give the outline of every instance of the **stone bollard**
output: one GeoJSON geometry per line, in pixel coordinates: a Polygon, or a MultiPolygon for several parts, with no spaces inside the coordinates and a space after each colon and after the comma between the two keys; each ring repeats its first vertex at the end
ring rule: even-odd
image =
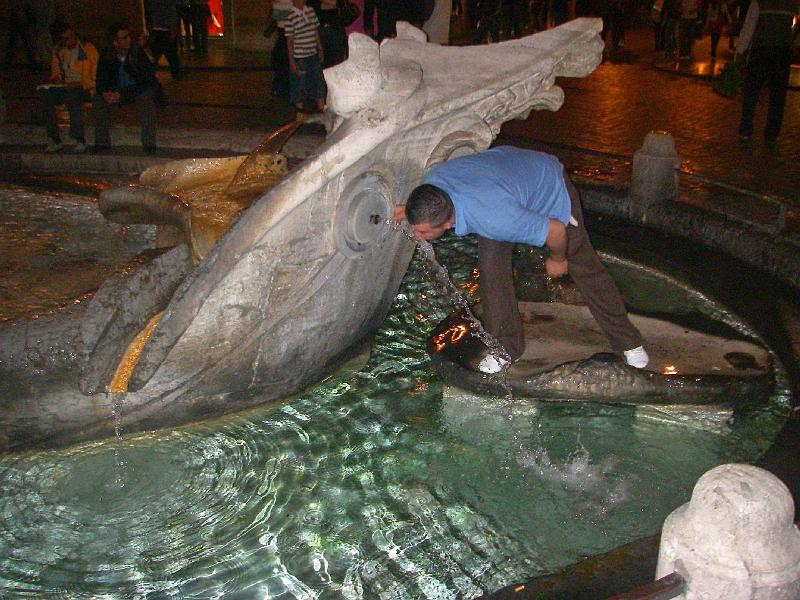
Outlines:
{"type": "Polygon", "coordinates": [[[645,211],[650,207],[657,204],[678,199],[678,176],[675,170],[680,164],[675,148],[674,138],[668,133],[661,131],[655,131],[647,134],[642,147],[634,153],[632,168],[631,193],[634,203],[640,210],[645,211]]]}
{"type": "Polygon", "coordinates": [[[800,598],[800,532],[793,523],[794,505],[789,490],[777,477],[760,468],[743,464],[728,464],[716,467],[703,475],[694,487],[691,500],[671,513],[667,518],[663,527],[656,575],[657,579],[675,571],[686,580],[686,592],[677,598],[688,600],[794,600],[800,598]]]}

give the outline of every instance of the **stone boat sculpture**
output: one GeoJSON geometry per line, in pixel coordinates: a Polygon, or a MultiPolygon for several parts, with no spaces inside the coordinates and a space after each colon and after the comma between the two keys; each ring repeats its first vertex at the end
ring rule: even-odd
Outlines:
{"type": "MultiPolygon", "coordinates": [[[[326,374],[382,322],[410,261],[415,245],[386,225],[395,204],[402,202],[428,168],[451,157],[488,148],[506,120],[526,117],[532,109],[559,109],[564,92],[554,84],[556,76],[587,76],[602,60],[601,20],[581,18],[554,29],[509,42],[471,47],[450,47],[427,43],[423,32],[400,22],[397,37],[379,45],[361,34],[349,36],[350,59],[324,73],[329,84],[326,140],[312,155],[243,213],[194,268],[185,245],[176,246],[131,275],[103,285],[81,318],[80,328],[48,323],[50,336],[72,336],[82,361],[81,388],[55,398],[46,395],[4,403],[0,450],[61,445],[113,435],[116,421],[127,432],[166,427],[241,410],[251,405],[292,395],[326,374]],[[125,394],[107,394],[108,377],[133,337],[162,309],[163,315],[143,348],[125,394]]],[[[146,175],[146,183],[165,189],[171,180],[194,170],[213,169],[219,159],[174,162],[146,175]]],[[[35,344],[29,331],[25,345],[35,344]]]]}

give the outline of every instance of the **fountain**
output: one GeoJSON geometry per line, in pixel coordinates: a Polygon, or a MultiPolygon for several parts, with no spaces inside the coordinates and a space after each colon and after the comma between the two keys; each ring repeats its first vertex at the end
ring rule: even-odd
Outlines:
{"type": "MultiPolygon", "coordinates": [[[[744,276],[719,305],[702,292],[687,299],[677,265],[683,255],[691,265],[701,250],[682,251],[659,277],[641,263],[657,263],[656,239],[642,240],[636,252],[653,252],[632,266],[614,240],[633,240],[632,229],[608,227],[605,258],[630,286],[652,275],[663,286],[658,297],[633,294],[643,312],[662,312],[664,304],[696,308],[719,326],[773,349],[775,387],[769,400],[734,415],[706,408],[686,414],[650,406],[536,404],[444,394],[424,349],[432,326],[451,311],[450,302],[433,291],[418,260],[400,283],[413,247],[400,235],[388,235],[383,219],[428,166],[455,154],[485,148],[506,116],[522,116],[532,105],[558,106],[561,92],[552,87],[552,75],[592,68],[559,45],[563,39],[597,49],[597,22],[583,21],[507,49],[543,55],[547,68],[536,73],[535,99],[489,87],[464,103],[482,109],[483,120],[428,109],[416,145],[394,148],[393,122],[357,93],[332,103],[331,135],[316,155],[256,202],[194,267],[190,250],[176,246],[132,273],[149,297],[145,307],[126,303],[131,274],[120,274],[120,287],[106,287],[109,303],[138,309],[126,314],[125,341],[137,334],[164,303],[167,310],[131,379],[136,390],[123,394],[94,393],[88,422],[66,420],[86,397],[77,390],[77,379],[33,386],[34,405],[4,407],[5,432],[19,433],[23,425],[36,435],[7,437],[6,448],[69,444],[68,449],[10,454],[0,461],[0,557],[0,588],[8,597],[211,597],[471,597],[492,593],[509,583],[561,571],[585,557],[609,552],[631,540],[654,534],[668,513],[686,499],[699,474],[723,460],[753,461],[767,448],[783,422],[794,375],[778,320],[771,311],[759,323],[741,304],[755,289],[744,276]],[[359,372],[335,374],[309,391],[301,389],[333,370],[338,355],[381,323],[369,361],[359,372]],[[374,283],[357,318],[341,323],[327,315],[331,303],[350,309],[358,276],[374,283]],[[287,233],[288,223],[305,226],[304,235],[326,247],[316,255],[287,233]],[[291,274],[263,266],[274,256],[304,259],[291,274]],[[171,430],[168,425],[234,411],[238,414],[171,430]],[[335,146],[352,132],[361,132],[352,155],[335,146]],[[345,340],[338,347],[318,347],[323,333],[345,340]],[[318,361],[295,372],[286,369],[300,359],[318,361]],[[300,300],[284,297],[291,284],[300,285],[300,300]],[[306,327],[308,314],[324,317],[319,326],[306,327]],[[320,205],[319,211],[300,203],[307,195],[320,205]],[[332,300],[317,286],[332,281],[332,300]],[[502,110],[491,103],[492,94],[503,97],[502,110]],[[272,330],[258,319],[278,317],[272,330]],[[269,372],[273,356],[283,368],[269,372]],[[77,439],[112,438],[75,445],[77,439]],[[160,410],[165,398],[174,412],[160,410]]],[[[75,362],[63,340],[77,340],[82,322],[52,316],[27,325],[25,352],[4,346],[2,359],[13,371],[75,362]],[[41,360],[50,345],[65,354],[49,362],[41,360]]],[[[398,98],[398,76],[420,73],[399,63],[398,53],[427,54],[432,48],[403,36],[381,47],[381,60],[392,66],[386,79],[365,81],[358,91],[383,90],[383,98],[398,98]]],[[[474,293],[470,240],[437,241],[437,250],[458,288],[474,293]]],[[[147,183],[166,182],[212,163],[200,161],[149,172],[147,183]]],[[[734,268],[716,256],[717,280],[705,272],[692,289],[712,288],[734,268]]],[[[785,290],[766,281],[758,291],[777,300],[785,290]]],[[[451,102],[456,83],[444,78],[442,95],[451,102]]],[[[4,379],[3,398],[11,398],[18,382],[4,379]]],[[[536,584],[526,582],[512,592],[535,594],[536,584]]],[[[356,51],[349,66],[370,61],[356,51]]],[[[416,110],[414,94],[400,104],[416,110]]],[[[78,304],[75,313],[100,315],[78,304]]],[[[637,565],[639,579],[653,576],[637,565]]]]}
{"type": "MultiPolygon", "coordinates": [[[[35,399],[24,399],[4,416],[1,439],[6,450],[61,445],[113,435],[112,400],[96,394],[106,390],[126,347],[158,312],[163,311],[132,370],[121,405],[123,430],[129,432],[166,427],[238,411],[263,402],[287,397],[336,369],[383,320],[414,248],[407,238],[388,234],[385,220],[431,165],[458,154],[486,149],[507,119],[525,117],[533,107],[555,109],[563,102],[563,91],[553,84],[556,76],[586,76],[600,61],[602,46],[599,20],[583,18],[553,30],[488,47],[456,48],[426,43],[423,32],[401,24],[397,38],[378,45],[365,35],[351,35],[349,60],[325,72],[329,87],[328,136],[317,152],[255,202],[215,243],[195,267],[185,246],[176,246],[128,275],[107,281],[88,307],[60,320],[58,337],[52,324],[6,330],[1,358],[7,369],[25,370],[32,345],[81,356],[80,390],[97,395],[88,400],[77,389],[55,410],[35,399]],[[458,66],[470,75],[455,79],[450,75],[458,66]]],[[[173,163],[144,172],[140,180],[148,188],[124,190],[140,206],[186,182],[223,172],[226,186],[241,160],[210,159],[173,163]]],[[[171,203],[168,217],[187,230],[179,202],[171,203]]],[[[117,191],[106,191],[106,209],[119,214],[117,191]]]]}

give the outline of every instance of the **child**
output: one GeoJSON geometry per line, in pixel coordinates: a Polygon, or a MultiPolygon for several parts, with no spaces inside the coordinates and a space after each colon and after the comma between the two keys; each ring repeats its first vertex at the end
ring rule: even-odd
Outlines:
{"type": "Polygon", "coordinates": [[[303,102],[306,97],[315,102],[318,111],[322,111],[325,106],[326,89],[321,67],[324,60],[324,55],[319,33],[319,22],[313,9],[306,5],[305,0],[292,0],[293,8],[284,22],[289,58],[289,68],[291,73],[290,88],[290,100],[299,110],[303,110],[303,102]]]}

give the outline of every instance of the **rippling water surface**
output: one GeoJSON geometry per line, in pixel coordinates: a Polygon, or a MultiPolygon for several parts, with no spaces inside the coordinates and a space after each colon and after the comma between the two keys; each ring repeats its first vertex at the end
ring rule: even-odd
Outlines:
{"type": "MultiPolygon", "coordinates": [[[[431,370],[424,351],[425,335],[450,309],[429,282],[421,261],[416,259],[373,346],[370,361],[358,372],[340,373],[298,397],[242,415],[183,428],[115,439],[57,451],[9,456],[0,460],[0,595],[4,598],[350,598],[468,598],[543,573],[658,530],[667,513],[686,500],[698,475],[717,463],[754,459],[768,444],[786,412],[778,396],[767,406],[728,425],[724,414],[666,412],[649,409],[591,404],[557,405],[485,399],[445,390],[431,370]]],[[[471,291],[474,248],[469,241],[448,239],[436,248],[457,284],[471,291]]]]}

